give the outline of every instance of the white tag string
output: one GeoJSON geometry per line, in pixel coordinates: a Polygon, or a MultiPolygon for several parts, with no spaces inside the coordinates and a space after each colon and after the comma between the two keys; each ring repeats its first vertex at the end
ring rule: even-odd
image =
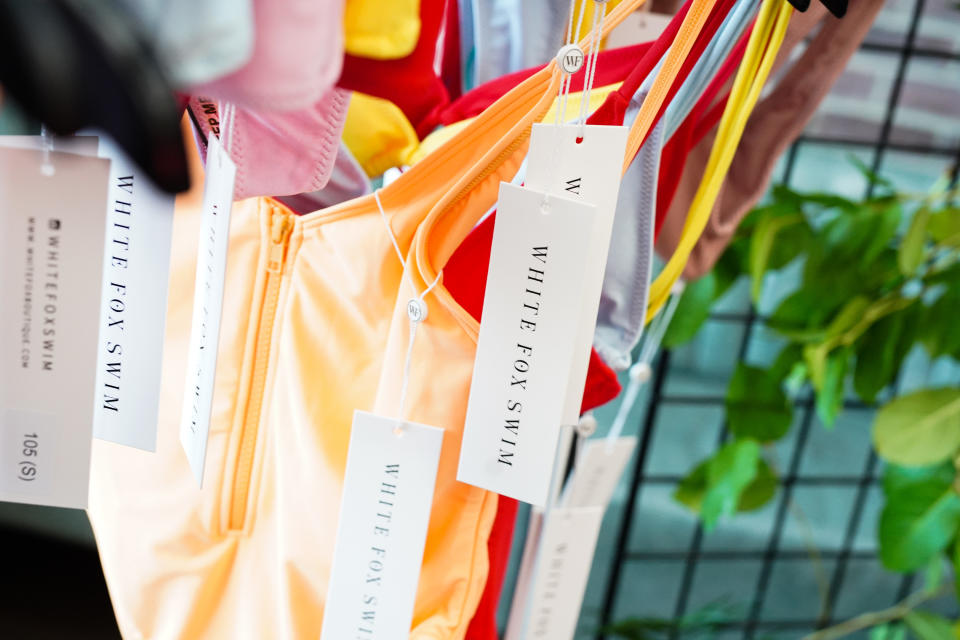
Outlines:
{"type": "Polygon", "coordinates": [[[381,201],[378,189],[373,192],[374,198],[388,234],[403,269],[403,274],[416,297],[408,301],[407,306],[408,318],[410,322],[409,338],[404,363],[399,403],[399,413],[400,423],[395,430],[396,435],[401,435],[404,429],[403,422],[406,418],[406,402],[412,359],[412,352],[418,326],[427,316],[427,306],[424,299],[440,281],[442,277],[442,269],[433,281],[419,296],[413,280],[407,269],[407,264],[394,233],[393,232],[381,201]]]}
{"type": "Polygon", "coordinates": [[[635,405],[643,386],[650,378],[652,374],[651,363],[674,316],[685,285],[681,279],[674,288],[671,299],[661,312],[652,320],[645,337],[637,362],[629,368],[629,382],[623,399],[606,438],[606,444],[605,449],[608,454],[612,451],[616,441],[623,433],[629,415],[635,405]]]}
{"type": "MultiPolygon", "coordinates": [[[[567,26],[567,33],[565,41],[565,44],[571,44],[573,40],[574,28],[573,16],[575,9],[575,0],[570,0],[570,3],[568,13],[569,18],[567,26]]],[[[582,22],[583,15],[583,7],[582,5],[577,24],[576,32],[579,32],[580,26],[582,22]]]]}
{"type": "Polygon", "coordinates": [[[51,159],[51,154],[54,144],[53,137],[45,125],[41,124],[41,145],[42,153],[41,174],[48,177],[55,175],[55,168],[51,159]]]}
{"type": "Polygon", "coordinates": [[[605,18],[606,6],[606,0],[594,0],[594,10],[590,51],[586,62],[587,66],[584,81],[584,89],[581,95],[581,106],[579,118],[580,131],[579,136],[583,138],[585,131],[585,123],[589,107],[589,101],[594,82],[597,60],[600,48],[600,38],[602,31],[602,25],[605,18]]]}
{"type": "Polygon", "coordinates": [[[235,107],[233,103],[225,102],[221,110],[220,127],[220,138],[223,148],[228,152],[232,151],[230,143],[232,140],[231,132],[235,118],[235,107]]]}
{"type": "MultiPolygon", "coordinates": [[[[571,0],[568,14],[569,18],[568,23],[567,36],[564,47],[561,48],[560,53],[568,50],[572,47],[582,54],[578,47],[574,47],[574,39],[581,29],[585,12],[586,3],[590,0],[584,0],[581,4],[576,21],[576,28],[574,24],[575,0],[571,0]]],[[[570,72],[565,70],[561,64],[561,72],[563,75],[558,95],[558,102],[555,121],[557,125],[566,122],[567,102],[571,84],[571,77],[577,70],[570,72]]]]}

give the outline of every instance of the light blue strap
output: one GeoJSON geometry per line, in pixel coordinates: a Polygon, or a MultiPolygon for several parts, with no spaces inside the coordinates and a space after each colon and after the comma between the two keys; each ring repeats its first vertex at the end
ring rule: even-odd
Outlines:
{"type": "Polygon", "coordinates": [[[752,0],[737,0],[734,6],[680,88],[674,99],[665,111],[666,137],[669,140],[693,109],[696,103],[753,20],[761,4],[752,0]]]}
{"type": "MultiPolygon", "coordinates": [[[[686,79],[664,112],[665,140],[669,140],[687,117],[742,35],[750,25],[759,8],[759,3],[754,0],[737,0],[686,79]]],[[[631,100],[624,122],[632,121],[636,116],[642,102],[640,97],[648,93],[665,60],[666,53],[641,84],[631,100]]]]}

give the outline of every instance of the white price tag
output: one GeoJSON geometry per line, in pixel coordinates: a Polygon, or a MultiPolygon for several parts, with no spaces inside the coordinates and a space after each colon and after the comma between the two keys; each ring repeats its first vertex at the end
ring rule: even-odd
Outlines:
{"type": "Polygon", "coordinates": [[[514,587],[514,592],[503,640],[521,640],[525,621],[526,606],[530,595],[530,586],[534,573],[538,550],[538,546],[544,522],[544,515],[541,509],[534,506],[531,510],[527,525],[527,533],[514,587]]]}
{"type": "Polygon", "coordinates": [[[94,437],[150,451],[155,451],[174,206],[174,196],[160,191],[109,137],[101,137],[99,155],[111,160],[110,187],[107,210],[108,221],[105,246],[96,403],[94,437]]]}
{"type": "Polygon", "coordinates": [[[320,640],[359,638],[373,640],[405,640],[409,637],[443,437],[443,429],[355,411],[347,459],[334,555],[320,640]]]}
{"type": "Polygon", "coordinates": [[[0,298],[7,302],[0,311],[0,500],[66,507],[85,508],[87,500],[96,371],[98,327],[109,161],[74,154],[51,152],[49,158],[53,173],[43,174],[44,152],[0,147],[0,298]]]}
{"type": "MultiPolygon", "coordinates": [[[[531,510],[527,525],[527,534],[514,587],[514,594],[503,640],[516,640],[521,637],[525,620],[524,616],[530,593],[530,582],[533,576],[544,518],[542,509],[534,506],[531,510]]],[[[564,472],[574,439],[574,431],[572,427],[562,427],[554,463],[554,476],[551,486],[551,500],[557,500],[564,478],[564,472]]]]}
{"type": "Polygon", "coordinates": [[[205,458],[209,429],[224,289],[230,217],[236,167],[216,137],[210,137],[209,141],[203,199],[201,230],[187,367],[186,384],[180,428],[180,439],[197,482],[202,486],[205,458]]]}
{"type": "Polygon", "coordinates": [[[604,512],[602,507],[586,507],[582,508],[560,508],[551,510],[546,516],[541,537],[541,545],[534,576],[523,640],[571,640],[575,635],[581,607],[588,580],[604,512]]]}
{"type": "Polygon", "coordinates": [[[585,126],[581,139],[581,127],[573,125],[560,126],[538,123],[532,129],[526,183],[528,188],[576,199],[594,205],[596,222],[591,233],[580,236],[578,266],[584,270],[584,284],[577,308],[578,324],[567,390],[563,397],[562,425],[574,425],[578,422],[593,340],[604,274],[614,221],[623,161],[629,128],[614,126],[585,126]]]}
{"type": "Polygon", "coordinates": [[[593,205],[502,183],[494,232],[474,369],[467,409],[457,480],[537,505],[546,504],[562,415],[561,399],[568,387],[574,340],[578,331],[585,269],[583,239],[593,236],[596,217],[593,205]]]}
{"type": "Polygon", "coordinates": [[[563,504],[568,507],[581,507],[596,506],[607,508],[623,472],[631,458],[638,439],[632,435],[617,439],[609,445],[606,440],[602,438],[587,440],[578,454],[573,472],[564,495],[563,504]]]}

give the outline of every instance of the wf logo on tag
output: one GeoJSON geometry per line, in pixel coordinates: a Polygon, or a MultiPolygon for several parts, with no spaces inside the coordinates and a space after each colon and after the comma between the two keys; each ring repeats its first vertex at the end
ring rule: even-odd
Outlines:
{"type": "Polygon", "coordinates": [[[584,52],[578,45],[573,44],[562,46],[558,53],[556,60],[562,71],[568,74],[574,74],[582,68],[584,61],[584,52]]]}
{"type": "Polygon", "coordinates": [[[421,322],[427,318],[427,308],[424,302],[416,298],[413,298],[407,301],[407,313],[410,321],[416,323],[421,322]]]}

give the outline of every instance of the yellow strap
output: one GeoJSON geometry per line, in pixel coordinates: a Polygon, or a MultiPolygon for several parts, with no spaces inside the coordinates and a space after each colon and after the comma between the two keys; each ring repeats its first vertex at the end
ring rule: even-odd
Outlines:
{"type": "Polygon", "coordinates": [[[760,95],[783,40],[793,7],[785,0],[764,0],[763,4],[750,38],[744,58],[738,70],[729,99],[721,119],[714,144],[703,177],[690,207],[678,246],[664,268],[651,285],[647,322],[651,320],[665,303],[674,285],[681,275],[691,253],[706,225],[741,138],[748,119],[760,95]]]}

